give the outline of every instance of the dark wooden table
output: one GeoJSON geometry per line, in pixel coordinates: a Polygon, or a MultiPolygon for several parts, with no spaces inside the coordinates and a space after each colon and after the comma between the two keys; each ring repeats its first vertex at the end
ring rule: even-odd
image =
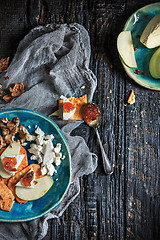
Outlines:
{"type": "Polygon", "coordinates": [[[92,51],[90,67],[97,77],[98,81],[98,85],[94,97],[94,102],[97,102],[102,112],[102,120],[100,130],[101,137],[110,159],[115,165],[115,171],[113,175],[107,176],[103,170],[101,154],[94,131],[83,124],[74,133],[81,135],[85,138],[90,149],[98,155],[99,159],[99,164],[97,170],[92,174],[84,177],[80,179],[81,189],[81,193],[65,212],[60,221],[55,219],[49,221],[49,229],[45,240],[54,239],[61,240],[76,239],[97,239],[104,240],[117,239],[121,240],[125,239],[132,240],[156,240],[160,239],[160,187],[159,179],[160,175],[159,162],[160,147],[159,130],[159,116],[160,92],[146,89],[138,85],[129,78],[124,71],[120,62],[116,48],[116,39],[119,33],[122,29],[127,19],[133,12],[146,5],[158,1],[140,0],[53,0],[0,0],[0,58],[9,56],[12,59],[16,51],[17,46],[19,42],[30,29],[40,24],[52,23],[68,23],[77,22],[83,25],[88,31],[90,36],[92,51]],[[132,88],[136,96],[136,102],[132,105],[126,105],[126,101],[132,88]]]}

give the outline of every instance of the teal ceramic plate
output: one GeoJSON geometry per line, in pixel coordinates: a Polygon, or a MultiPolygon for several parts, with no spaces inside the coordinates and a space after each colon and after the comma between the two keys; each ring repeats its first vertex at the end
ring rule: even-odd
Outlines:
{"type": "Polygon", "coordinates": [[[160,79],[153,79],[149,72],[149,62],[152,55],[156,50],[158,48],[150,49],[149,49],[144,46],[140,42],[140,37],[144,29],[148,23],[154,16],[160,12],[160,2],[157,3],[151,4],[144,7],[140,9],[130,16],[125,25],[123,30],[129,30],[131,31],[134,48],[138,50],[135,51],[135,56],[137,64],[138,69],[140,69],[141,71],[140,75],[135,73],[136,68],[130,68],[128,67],[122,62],[124,68],[127,74],[136,82],[142,86],[153,90],[160,90],[160,79]]]}
{"type": "MultiPolygon", "coordinates": [[[[20,204],[15,202],[10,212],[7,212],[0,210],[0,222],[12,222],[29,221],[40,217],[48,213],[60,203],[67,191],[69,187],[71,180],[71,157],[68,145],[62,133],[56,124],[52,120],[45,116],[41,114],[31,110],[27,109],[9,109],[11,110],[0,111],[0,118],[7,117],[9,120],[16,116],[20,118],[20,124],[24,124],[24,125],[30,133],[34,132],[36,125],[40,127],[46,134],[53,134],[54,136],[53,143],[54,147],[57,143],[61,143],[62,145],[61,151],[64,156],[65,154],[65,159],[62,160],[61,165],[57,169],[57,173],[53,177],[54,182],[52,186],[48,192],[41,198],[37,200],[28,202],[24,204],[20,204]],[[31,128],[27,128],[29,125],[31,128]]],[[[29,164],[37,162],[29,160],[29,164]]],[[[24,147],[27,149],[29,146],[24,147]]]]}

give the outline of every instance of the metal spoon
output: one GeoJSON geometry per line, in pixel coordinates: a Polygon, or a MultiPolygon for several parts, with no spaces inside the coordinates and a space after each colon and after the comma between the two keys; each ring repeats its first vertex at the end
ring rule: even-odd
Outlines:
{"type": "Polygon", "coordinates": [[[100,119],[101,112],[100,111],[97,105],[93,103],[89,103],[85,105],[83,111],[83,117],[86,123],[95,130],[97,136],[101,151],[102,155],[104,170],[106,174],[112,174],[113,172],[113,168],[107,156],[101,141],[100,136],[98,131],[98,127],[100,119]]]}

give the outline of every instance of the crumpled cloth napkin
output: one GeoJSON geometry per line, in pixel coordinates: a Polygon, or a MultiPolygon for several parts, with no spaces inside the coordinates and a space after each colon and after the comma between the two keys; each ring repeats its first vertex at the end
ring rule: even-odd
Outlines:
{"type": "MultiPolygon", "coordinates": [[[[60,97],[60,95],[78,97],[87,94],[89,102],[91,101],[97,84],[97,80],[94,74],[89,68],[90,52],[90,42],[88,33],[83,26],[75,23],[69,25],[65,24],[59,25],[50,24],[46,26],[39,26],[31,30],[20,43],[14,58],[11,63],[6,73],[1,74],[0,81],[3,85],[3,88],[7,88],[14,83],[24,83],[25,91],[19,98],[14,98],[10,103],[6,103],[0,99],[0,110],[15,108],[28,108],[39,112],[47,116],[54,111],[57,105],[57,101],[60,97]],[[10,76],[9,81],[4,80],[4,76],[10,76]]],[[[0,223],[0,239],[11,239],[28,240],[36,239],[40,240],[46,235],[48,227],[47,219],[56,218],[60,217],[68,206],[76,197],[80,191],[79,177],[93,172],[97,166],[97,156],[90,151],[82,137],[78,136],[71,136],[72,131],[82,123],[82,121],[74,121],[66,122],[53,118],[53,119],[61,129],[69,145],[72,158],[72,167],[73,169],[72,182],[68,191],[61,203],[49,213],[38,219],[29,222],[17,223],[0,223]]]]}

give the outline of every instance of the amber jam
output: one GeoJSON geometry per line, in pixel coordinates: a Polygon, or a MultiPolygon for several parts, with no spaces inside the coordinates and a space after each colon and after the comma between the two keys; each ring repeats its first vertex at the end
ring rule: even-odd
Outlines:
{"type": "Polygon", "coordinates": [[[69,113],[71,111],[75,108],[73,104],[69,102],[67,102],[63,104],[63,112],[69,113]]]}
{"type": "Polygon", "coordinates": [[[89,103],[85,105],[83,111],[83,117],[87,124],[89,124],[94,121],[97,120],[99,120],[101,112],[100,111],[97,105],[93,103],[89,103]]]}
{"type": "Polygon", "coordinates": [[[16,170],[15,166],[17,163],[16,157],[4,157],[3,160],[3,164],[4,168],[8,171],[17,171],[17,168],[16,170]]]}
{"type": "Polygon", "coordinates": [[[32,185],[31,184],[31,183],[34,178],[34,171],[31,171],[25,175],[21,180],[21,184],[27,187],[32,185]]]}

